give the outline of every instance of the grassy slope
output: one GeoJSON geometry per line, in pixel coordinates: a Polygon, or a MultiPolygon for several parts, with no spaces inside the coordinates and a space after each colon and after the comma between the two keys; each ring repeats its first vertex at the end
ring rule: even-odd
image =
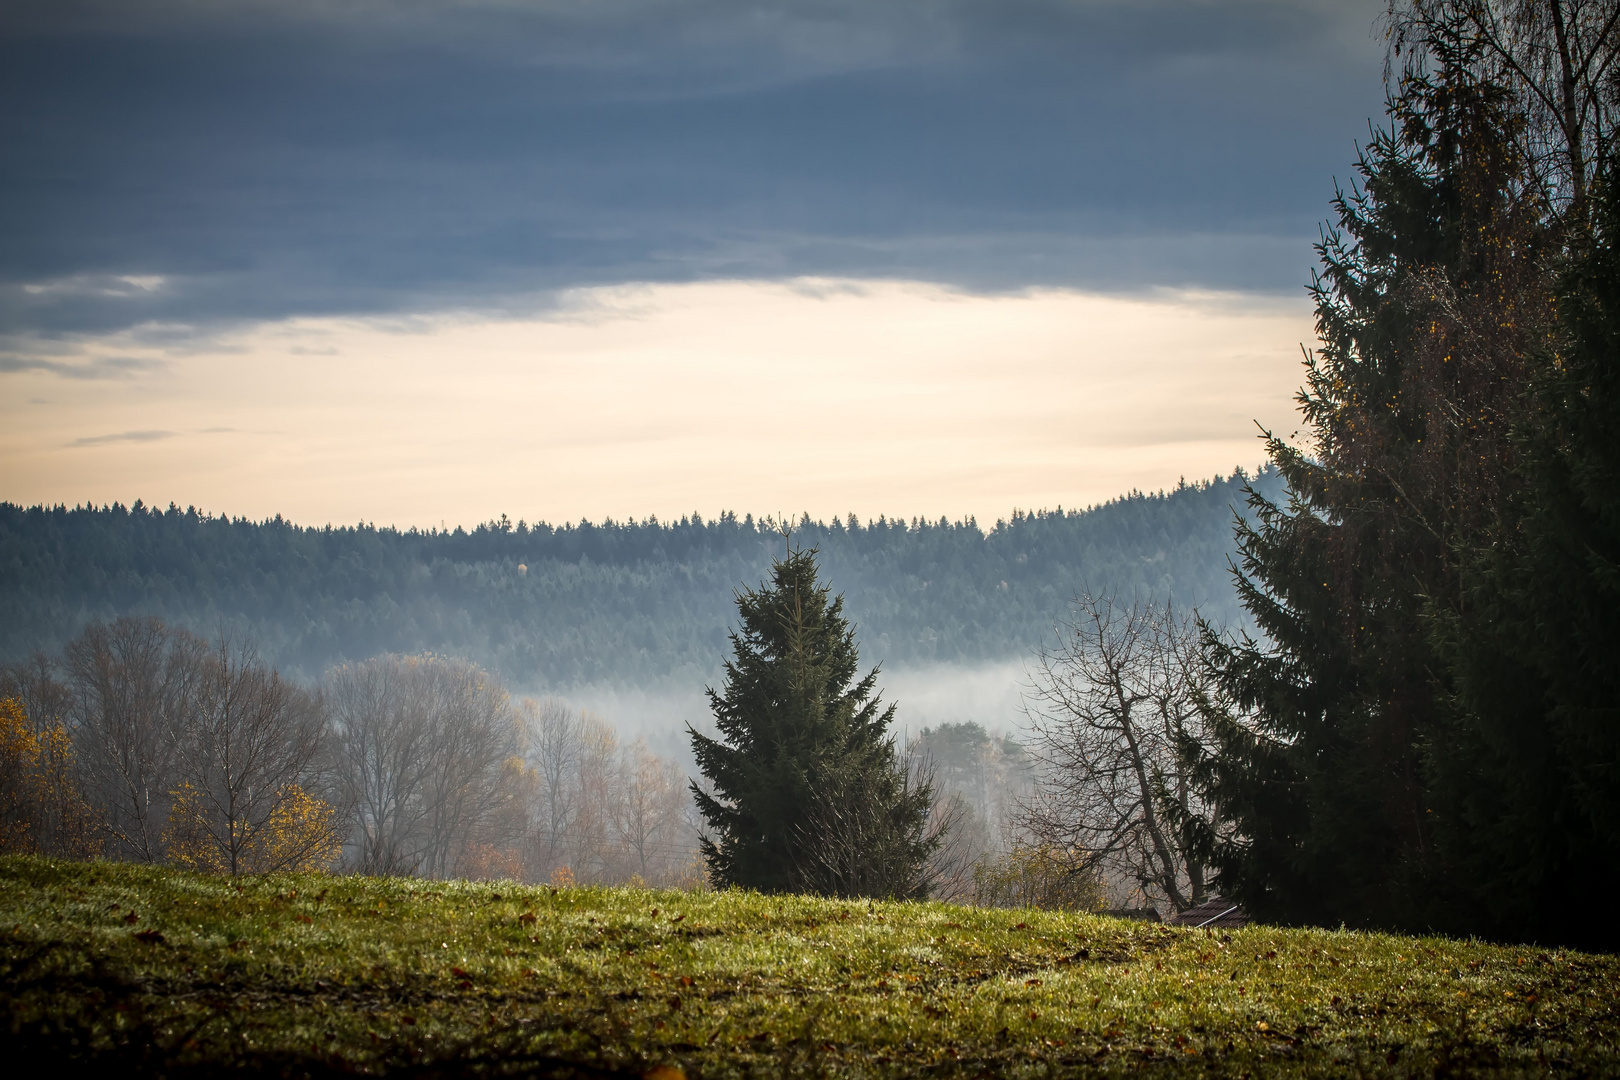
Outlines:
{"type": "Polygon", "coordinates": [[[1192,1075],[1620,1074],[1620,957],[1342,932],[1254,929],[1223,935],[1065,914],[598,888],[567,889],[316,876],[227,880],[131,866],[0,859],[0,989],[14,1044],[137,1071],[214,1073],[225,1061],[259,1072],[393,1071],[425,1075],[518,1069],[534,1075],[640,1075],[669,1064],[692,1076],[1062,1075],[1156,1071],[1192,1075]]]}

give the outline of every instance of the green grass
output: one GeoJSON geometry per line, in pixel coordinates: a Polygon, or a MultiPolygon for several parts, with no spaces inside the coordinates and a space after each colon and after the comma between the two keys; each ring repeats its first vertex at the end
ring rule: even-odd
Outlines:
{"type": "Polygon", "coordinates": [[[258,1074],[321,1075],[349,1071],[417,1075],[643,1076],[665,1065],[694,1078],[806,1076],[1066,1076],[1154,1072],[1179,1075],[1620,1075],[1620,958],[1557,950],[1345,932],[1254,928],[1223,935],[1071,914],[759,896],[293,875],[233,880],[125,865],[0,859],[0,995],[10,1019],[10,1045],[109,1074],[215,1075],[228,1066],[258,1074]]]}

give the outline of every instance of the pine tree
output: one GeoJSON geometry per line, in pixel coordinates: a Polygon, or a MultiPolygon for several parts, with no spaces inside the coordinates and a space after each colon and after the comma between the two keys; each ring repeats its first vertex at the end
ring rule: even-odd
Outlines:
{"type": "Polygon", "coordinates": [[[922,866],[939,839],[925,833],[931,787],[913,782],[886,733],[896,706],[884,706],[875,690],[877,668],[860,677],[855,633],[843,614],[843,600],[819,582],[815,550],[791,550],[773,563],[771,583],[737,594],[741,628],[730,635],[733,657],[725,663],[724,691],[707,690],[721,739],[690,732],[697,762],[713,792],[692,785],[697,804],[714,835],[701,840],[712,882],[774,892],[792,891],[844,896],[914,897],[926,892],[922,866]]]}

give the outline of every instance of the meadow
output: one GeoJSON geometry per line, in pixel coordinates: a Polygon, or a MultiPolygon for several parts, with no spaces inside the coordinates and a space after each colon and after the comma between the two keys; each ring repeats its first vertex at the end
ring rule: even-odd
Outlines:
{"type": "Polygon", "coordinates": [[[210,876],[125,864],[0,858],[0,988],[13,1049],[57,1060],[60,1071],[161,1075],[658,1077],[1036,1077],[1158,1074],[1180,1076],[1519,1076],[1620,1074],[1620,958],[1546,948],[1314,929],[1189,930],[1086,914],[758,895],[314,875],[210,876]]]}

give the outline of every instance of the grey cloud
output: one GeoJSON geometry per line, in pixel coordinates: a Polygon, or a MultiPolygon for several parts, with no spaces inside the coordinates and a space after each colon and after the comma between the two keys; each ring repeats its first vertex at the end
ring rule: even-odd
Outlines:
{"type": "Polygon", "coordinates": [[[71,379],[82,380],[95,380],[125,378],[159,367],[159,362],[144,357],[103,356],[81,359],[62,359],[44,355],[32,355],[25,353],[0,353],[0,374],[40,371],[71,379]]]}
{"type": "Polygon", "coordinates": [[[137,430],[111,434],[77,438],[67,445],[73,448],[88,447],[117,442],[130,442],[145,443],[174,437],[176,433],[162,430],[137,430]]]}
{"type": "Polygon", "coordinates": [[[544,304],[546,293],[583,285],[805,274],[927,278],[981,291],[1056,284],[1130,291],[1166,285],[1289,291],[1306,280],[1317,221],[1382,95],[1374,3],[1273,2],[805,2],[740,6],[728,0],[613,0],[542,3],[51,3],[12,4],[0,27],[0,330],[73,335],[163,322],[182,337],[221,320],[544,304]]]}

